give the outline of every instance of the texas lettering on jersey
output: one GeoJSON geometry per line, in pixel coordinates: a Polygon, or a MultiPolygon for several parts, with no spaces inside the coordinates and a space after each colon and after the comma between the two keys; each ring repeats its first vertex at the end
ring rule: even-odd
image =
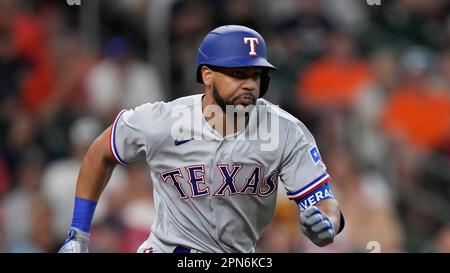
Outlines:
{"type": "Polygon", "coordinates": [[[249,173],[243,181],[237,181],[237,174],[241,171],[242,165],[217,164],[217,168],[223,179],[217,189],[210,189],[205,176],[205,169],[204,165],[192,165],[168,170],[161,172],[160,176],[165,183],[170,183],[177,192],[180,199],[195,198],[212,194],[212,196],[220,196],[241,194],[248,195],[268,196],[276,191],[279,171],[275,170],[266,177],[262,177],[261,172],[261,166],[254,166],[253,170],[249,173]],[[190,191],[188,194],[182,187],[183,184],[188,184],[190,187],[190,191]]]}

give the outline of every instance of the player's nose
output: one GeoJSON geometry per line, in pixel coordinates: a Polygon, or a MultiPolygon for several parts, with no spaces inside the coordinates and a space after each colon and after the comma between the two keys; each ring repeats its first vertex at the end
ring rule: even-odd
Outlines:
{"type": "Polygon", "coordinates": [[[248,79],[244,79],[242,84],[242,88],[246,90],[255,90],[257,88],[257,84],[258,84],[257,80],[253,78],[246,78],[248,79]]]}

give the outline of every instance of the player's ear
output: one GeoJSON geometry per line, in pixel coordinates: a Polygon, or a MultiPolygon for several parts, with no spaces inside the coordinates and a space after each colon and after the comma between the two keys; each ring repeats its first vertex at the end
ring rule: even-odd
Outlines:
{"type": "Polygon", "coordinates": [[[213,71],[209,68],[206,66],[202,66],[201,71],[203,81],[206,86],[211,86],[212,84],[213,71]]]}

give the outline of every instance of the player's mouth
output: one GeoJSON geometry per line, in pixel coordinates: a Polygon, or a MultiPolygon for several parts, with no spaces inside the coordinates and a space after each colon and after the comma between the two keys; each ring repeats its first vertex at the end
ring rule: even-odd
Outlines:
{"type": "Polygon", "coordinates": [[[244,106],[253,105],[256,103],[256,99],[252,94],[246,93],[237,97],[234,101],[235,106],[240,104],[244,106]]]}

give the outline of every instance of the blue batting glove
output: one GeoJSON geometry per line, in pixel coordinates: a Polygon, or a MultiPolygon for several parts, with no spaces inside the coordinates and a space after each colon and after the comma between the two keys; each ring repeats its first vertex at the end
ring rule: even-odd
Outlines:
{"type": "Polygon", "coordinates": [[[304,210],[300,215],[300,226],[302,231],[312,242],[318,246],[322,247],[332,243],[336,234],[335,229],[333,225],[328,216],[315,206],[311,206],[304,210]]]}
{"type": "Polygon", "coordinates": [[[70,228],[68,231],[68,236],[65,242],[65,243],[58,252],[59,253],[88,253],[89,251],[88,247],[89,239],[89,233],[81,231],[81,230],[74,228],[70,228]]]}

